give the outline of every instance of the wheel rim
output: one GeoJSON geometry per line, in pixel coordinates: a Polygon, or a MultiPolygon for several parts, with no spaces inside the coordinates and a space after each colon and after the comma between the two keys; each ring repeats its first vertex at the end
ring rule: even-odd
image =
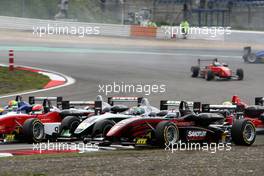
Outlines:
{"type": "Polygon", "coordinates": [[[172,126],[168,126],[166,129],[165,134],[165,142],[168,143],[175,143],[178,139],[178,131],[175,127],[171,125],[172,126]]]}
{"type": "Polygon", "coordinates": [[[246,124],[246,125],[243,131],[243,136],[246,141],[250,142],[254,140],[255,135],[255,131],[254,127],[250,124],[246,124]]]}
{"type": "Polygon", "coordinates": [[[33,135],[35,139],[39,140],[43,138],[44,131],[43,126],[41,123],[38,122],[34,124],[33,129],[33,135]]]}
{"type": "Polygon", "coordinates": [[[248,61],[251,62],[255,62],[256,60],[256,59],[255,55],[251,55],[248,57],[248,61]]]}

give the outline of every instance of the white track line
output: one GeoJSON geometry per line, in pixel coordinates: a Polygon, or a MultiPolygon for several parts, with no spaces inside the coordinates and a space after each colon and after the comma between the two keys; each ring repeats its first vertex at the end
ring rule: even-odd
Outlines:
{"type": "MultiPolygon", "coordinates": [[[[50,88],[37,90],[24,92],[17,93],[5,95],[4,96],[0,96],[0,99],[5,98],[11,97],[19,95],[24,95],[28,94],[37,93],[45,91],[52,90],[64,87],[71,85],[75,83],[75,79],[66,75],[53,71],[45,69],[34,67],[25,66],[21,65],[15,65],[21,67],[34,69],[39,70],[57,75],[58,76],[65,78],[66,83],[65,84],[54,87],[52,87],[50,88]]],[[[0,64],[0,66],[6,66],[8,65],[2,64],[0,64]]]]}
{"type": "Polygon", "coordinates": [[[14,156],[10,153],[0,153],[0,158],[3,157],[9,157],[14,156]]]}

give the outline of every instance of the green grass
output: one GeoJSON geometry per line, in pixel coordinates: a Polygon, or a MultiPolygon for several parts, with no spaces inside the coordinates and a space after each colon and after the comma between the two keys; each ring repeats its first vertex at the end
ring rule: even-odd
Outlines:
{"type": "Polygon", "coordinates": [[[12,93],[25,91],[30,90],[34,90],[43,88],[50,80],[47,76],[36,73],[30,72],[29,71],[17,70],[15,69],[13,72],[9,72],[9,71],[7,67],[0,67],[0,95],[12,93]]]}

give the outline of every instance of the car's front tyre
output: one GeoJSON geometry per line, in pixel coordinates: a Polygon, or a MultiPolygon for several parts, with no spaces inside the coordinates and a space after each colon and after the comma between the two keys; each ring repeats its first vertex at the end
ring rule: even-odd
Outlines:
{"type": "Polygon", "coordinates": [[[163,121],[159,123],[158,123],[156,127],[155,133],[156,141],[157,146],[162,147],[166,146],[167,145],[173,145],[178,142],[179,138],[179,130],[177,126],[173,123],[167,121],[163,121]]]}
{"type": "Polygon", "coordinates": [[[32,119],[28,119],[24,122],[23,129],[23,134],[28,143],[38,143],[44,140],[45,139],[45,135],[44,126],[42,122],[38,119],[34,118],[30,118],[32,119]]]}

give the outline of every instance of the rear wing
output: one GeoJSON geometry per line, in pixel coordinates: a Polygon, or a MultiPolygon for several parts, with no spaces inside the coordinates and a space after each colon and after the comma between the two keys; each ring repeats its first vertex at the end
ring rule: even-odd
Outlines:
{"type": "Polygon", "coordinates": [[[246,46],[248,47],[244,47],[243,52],[243,57],[244,59],[248,57],[252,52],[252,50],[250,46],[246,46]]]}
{"type": "Polygon", "coordinates": [[[218,59],[217,58],[211,59],[202,59],[198,58],[198,65],[200,65],[202,61],[203,62],[208,62],[209,61],[214,62],[218,62],[218,59]]]}
{"type": "Polygon", "coordinates": [[[143,97],[108,97],[108,105],[109,103],[112,107],[116,102],[133,102],[137,103],[137,106],[141,106],[140,105],[142,101],[143,97]]]}
{"type": "Polygon", "coordinates": [[[56,101],[57,108],[58,106],[59,108],[62,104],[62,102],[63,98],[61,96],[57,97],[38,97],[30,96],[29,99],[29,104],[32,105],[36,103],[36,101],[44,101],[42,102],[47,101],[56,101]]]}
{"type": "Polygon", "coordinates": [[[256,97],[255,100],[255,105],[257,105],[264,106],[264,97],[256,97]]]}
{"type": "Polygon", "coordinates": [[[95,110],[95,114],[103,113],[102,112],[102,101],[62,101],[62,109],[69,109],[75,106],[93,106],[95,110]]]}
{"type": "MultiPolygon", "coordinates": [[[[165,100],[161,100],[160,103],[160,110],[168,110],[169,106],[172,106],[179,107],[182,101],[177,101],[165,100]]],[[[186,102],[188,106],[188,107],[192,107],[192,108],[195,113],[197,112],[198,114],[201,110],[201,102],[196,102],[188,101],[186,102]]]]}
{"type": "Polygon", "coordinates": [[[242,105],[218,105],[206,104],[202,104],[202,112],[206,113],[215,112],[213,113],[223,112],[223,110],[227,110],[235,112],[238,115],[243,115],[244,113],[244,106],[242,105]]]}

